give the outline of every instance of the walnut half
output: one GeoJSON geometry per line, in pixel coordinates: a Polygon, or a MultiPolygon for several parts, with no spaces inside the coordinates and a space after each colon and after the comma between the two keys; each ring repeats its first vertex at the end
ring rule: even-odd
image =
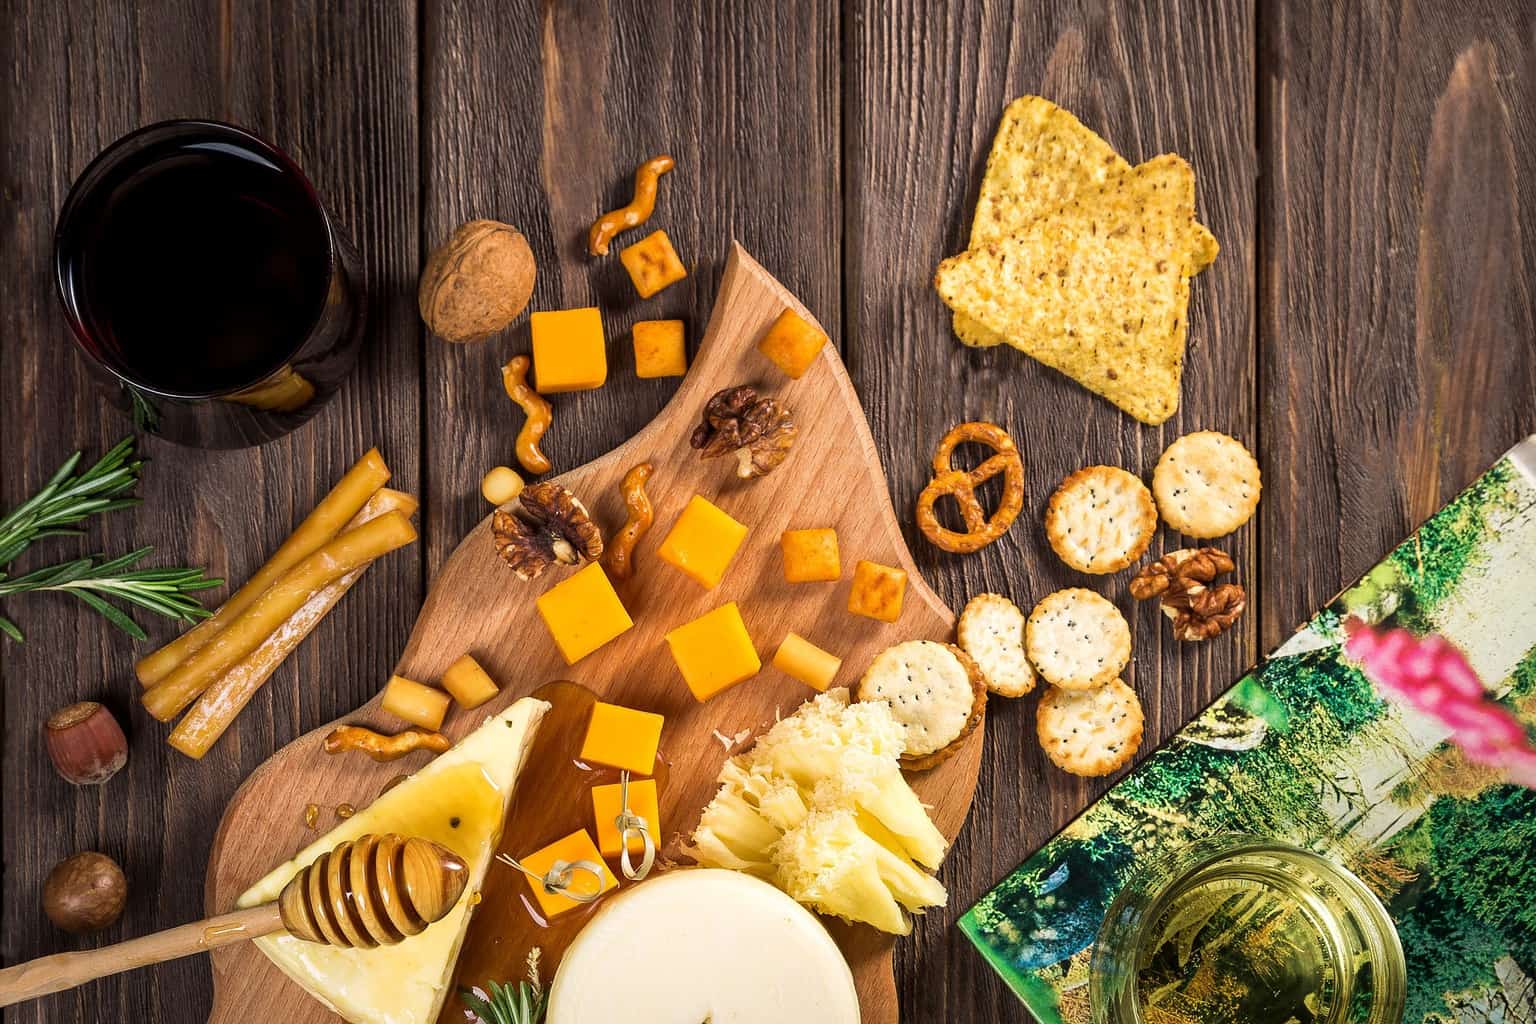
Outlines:
{"type": "Polygon", "coordinates": [[[1212,587],[1190,579],[1179,579],[1163,596],[1161,606],[1164,613],[1172,620],[1175,638],[1185,641],[1198,641],[1215,637],[1234,624],[1246,607],[1246,593],[1240,585],[1230,583],[1212,587]]]}
{"type": "Polygon", "coordinates": [[[701,424],[692,433],[689,444],[705,458],[713,458],[734,452],[738,458],[737,476],[745,480],[765,476],[785,460],[797,437],[798,430],[790,411],[775,399],[759,397],[752,387],[743,385],[724,389],[712,396],[706,404],[701,424]]]}
{"type": "Polygon", "coordinates": [[[521,580],[534,580],[553,564],[575,565],[583,560],[594,561],[601,557],[604,545],[600,529],[579,500],[567,489],[556,483],[547,481],[527,486],[519,496],[520,507],[515,512],[500,508],[493,516],[492,529],[498,554],[521,580]]]}
{"type": "Polygon", "coordinates": [[[1211,638],[1223,632],[1235,622],[1246,607],[1246,593],[1240,585],[1231,583],[1214,585],[1215,576],[1235,570],[1235,563],[1224,551],[1206,546],[1199,549],[1181,549],[1170,553],[1143,569],[1130,583],[1130,592],[1137,601],[1160,597],[1161,610],[1173,621],[1173,632],[1179,640],[1196,641],[1211,638]]]}

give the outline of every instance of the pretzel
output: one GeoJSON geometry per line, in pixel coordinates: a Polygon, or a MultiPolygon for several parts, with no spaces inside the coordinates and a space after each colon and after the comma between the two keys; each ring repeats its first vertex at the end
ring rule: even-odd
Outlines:
{"type": "Polygon", "coordinates": [[[624,230],[645,223],[653,213],[659,177],[675,167],[674,159],[667,155],[658,155],[640,165],[635,174],[634,197],[628,205],[602,215],[590,228],[588,243],[588,252],[596,256],[607,255],[613,237],[624,230]]]}
{"type": "Polygon", "coordinates": [[[552,421],[552,406],[527,383],[527,374],[532,362],[528,356],[519,354],[502,367],[504,388],[511,399],[523,409],[526,419],[516,438],[515,449],[518,460],[531,474],[547,473],[552,467],[550,460],[540,451],[539,443],[552,421]]]}
{"type": "Polygon", "coordinates": [[[643,462],[631,468],[622,479],[621,490],[627,512],[627,521],[608,546],[606,560],[609,571],[617,579],[624,580],[632,577],[634,548],[653,523],[654,515],[652,505],[645,491],[645,486],[653,471],[651,463],[643,462]]]}
{"type": "Polygon", "coordinates": [[[953,553],[972,553],[994,542],[1006,532],[1022,510],[1024,485],[1022,459],[1011,437],[999,426],[984,421],[959,424],[941,439],[932,461],[934,476],[917,498],[916,517],[919,528],[934,545],[953,553]],[[995,453],[971,471],[953,469],[951,459],[954,449],[967,441],[993,448],[995,453]],[[952,496],[958,504],[966,526],[963,532],[950,530],[939,522],[934,510],[935,503],[945,495],[952,496]],[[1004,474],[1004,493],[993,515],[988,519],[975,492],[986,481],[1000,474],[1004,474]]]}
{"type": "Polygon", "coordinates": [[[378,733],[365,727],[345,725],[332,730],[324,739],[323,748],[327,754],[337,754],[352,750],[361,750],[376,761],[381,762],[395,760],[419,749],[426,749],[436,753],[446,752],[452,745],[442,733],[411,729],[391,736],[378,733]]]}

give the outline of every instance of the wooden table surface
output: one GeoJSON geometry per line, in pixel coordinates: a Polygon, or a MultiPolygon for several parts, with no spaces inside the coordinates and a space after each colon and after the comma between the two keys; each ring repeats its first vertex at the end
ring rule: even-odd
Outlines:
{"type": "MultiPolygon", "coordinates": [[[[563,468],[602,454],[649,420],[676,385],[627,373],[627,328],[634,319],[679,315],[700,331],[729,239],[738,238],[830,325],[867,409],[899,510],[912,507],[932,445],[957,420],[1001,421],[1021,443],[1027,468],[1026,517],[999,543],[974,557],[943,555],[903,524],[924,576],[956,607],[979,589],[1009,591],[1022,603],[1081,580],[1052,557],[1037,523],[1047,495],[1067,471],[1101,461],[1148,473],[1165,443],[1189,429],[1214,428],[1244,439],[1263,463],[1265,493],[1256,520],[1230,540],[1251,604],[1236,630],[1200,647],[1178,645],[1150,608],[1130,608],[1137,640],[1132,679],[1148,710],[1148,750],[1517,439],[1536,429],[1536,12],[1521,0],[1105,3],[1043,0],[714,3],[375,0],[365,3],[4,0],[0,29],[0,504],[15,505],[76,447],[99,452],[128,427],[96,399],[69,344],[50,278],[51,225],[68,184],[100,148],[141,123],[206,115],[246,125],[296,155],[364,253],[372,296],[369,346],[342,395],[302,430],[258,450],[201,453],[150,439],[144,506],[94,525],[89,548],[114,552],[153,543],[158,559],[242,579],[366,446],[379,445],[403,487],[422,495],[422,542],[378,564],[279,672],[219,746],[199,764],[174,753],[134,700],[133,645],[66,597],[8,602],[30,640],[0,645],[4,724],[0,792],[4,863],[0,951],[7,963],[76,946],[42,917],[38,890],[50,865],[77,849],[102,849],[125,865],[132,893],[126,917],[98,940],[114,941],[198,917],[206,856],[222,806],[247,772],[288,740],[368,699],[398,655],[429,579],[485,508],[476,488],[485,468],[509,461],[518,416],[500,391],[495,368],[528,345],[526,321],[486,345],[456,348],[426,336],[414,308],[415,279],[426,252],[462,219],[491,216],[519,225],[541,261],[533,308],[603,304],[615,368],[605,389],[563,397],[546,449],[563,468]],[[963,350],[928,282],[938,259],[963,247],[987,146],[1004,103],[1032,91],[1062,102],[1135,162],[1172,149],[1197,170],[1200,215],[1223,243],[1218,262],[1195,282],[1182,412],[1150,429],[1010,350],[963,350]],[[657,214],[693,271],[687,281],[641,304],[616,263],[585,260],[577,240],[595,213],[627,199],[634,165],[659,150],[678,158],[657,214]],[[84,697],[105,700],[128,723],[133,758],[104,789],[72,790],[50,769],[39,730],[49,710],[84,697]]],[[[905,1021],[1020,1021],[1027,1016],[951,925],[967,905],[1106,787],[1061,775],[1039,755],[1028,701],[994,702],[976,807],[942,874],[952,900],[897,950],[905,1021]]],[[[202,1021],[209,1002],[208,966],[191,958],[5,1011],[5,1022],[202,1021]]]]}

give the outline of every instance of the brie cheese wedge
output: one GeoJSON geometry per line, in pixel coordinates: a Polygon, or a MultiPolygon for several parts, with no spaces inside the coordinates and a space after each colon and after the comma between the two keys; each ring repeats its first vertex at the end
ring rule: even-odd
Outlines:
{"type": "Polygon", "coordinates": [[[370,833],[396,833],[435,841],[461,855],[468,868],[468,884],[458,904],[443,918],[399,944],[371,949],[340,949],[278,933],[254,941],[281,970],[329,1008],[353,1024],[434,1024],[446,996],[456,960],[469,925],[473,893],[477,893],[498,845],[506,812],[536,727],[550,705],[524,697],[451,748],[257,882],[237,900],[242,908],[273,901],[294,875],[337,844],[370,833]]]}
{"type": "Polygon", "coordinates": [[[617,1020],[628,1024],[752,1024],[859,1024],[861,1008],[849,966],[825,928],[810,912],[775,887],[751,876],[726,869],[677,869],[608,898],[564,954],[551,987],[546,1024],[589,1024],[617,1020]]]}

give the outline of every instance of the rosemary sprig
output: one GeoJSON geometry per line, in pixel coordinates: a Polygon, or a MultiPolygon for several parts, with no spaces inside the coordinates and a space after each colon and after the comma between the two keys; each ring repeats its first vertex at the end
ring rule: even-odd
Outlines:
{"type": "Polygon", "coordinates": [[[540,949],[536,947],[529,952],[527,964],[527,979],[514,984],[502,984],[492,981],[485,986],[489,999],[467,989],[460,989],[459,994],[466,1007],[474,1013],[483,1024],[537,1024],[544,1016],[547,1007],[548,993],[541,984],[539,972],[540,949]]]}
{"type": "Polygon", "coordinates": [[[83,531],[70,528],[92,515],[137,504],[140,500],[128,494],[137,483],[143,460],[135,458],[135,437],[129,436],[118,443],[90,467],[78,475],[73,475],[82,457],[82,452],[73,453],[38,492],[0,519],[0,569],[9,564],[37,538],[61,535],[80,535],[83,531]]]}
{"type": "MultiPolygon", "coordinates": [[[[151,552],[153,548],[146,546],[113,559],[99,560],[94,556],[46,567],[12,579],[0,572],[0,598],[22,593],[41,591],[62,591],[77,597],[122,631],[139,640],[146,639],[146,633],[124,612],[106,599],[110,597],[170,618],[193,623],[211,614],[190,594],[221,585],[224,580],[205,577],[201,569],[179,568],[130,568],[151,552]]],[[[24,639],[22,631],[9,619],[0,614],[0,631],[18,642],[24,639]]]]}

